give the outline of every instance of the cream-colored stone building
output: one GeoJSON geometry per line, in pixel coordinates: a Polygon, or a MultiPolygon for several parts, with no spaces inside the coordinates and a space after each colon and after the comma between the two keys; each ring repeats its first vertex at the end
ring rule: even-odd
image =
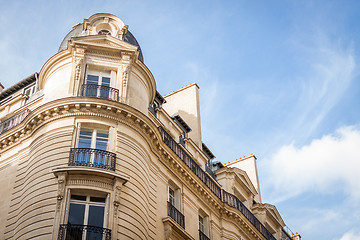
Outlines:
{"type": "Polygon", "coordinates": [[[211,160],[215,157],[202,141],[199,102],[199,87],[193,83],[163,97],[157,92],[154,77],[144,63],[140,46],[123,21],[114,15],[101,13],[94,15],[73,27],[61,44],[58,52],[45,63],[40,71],[6,89],[1,86],[0,107],[0,239],[201,239],[291,239],[282,228],[286,226],[274,205],[262,203],[255,156],[244,157],[226,165],[211,160]]]}

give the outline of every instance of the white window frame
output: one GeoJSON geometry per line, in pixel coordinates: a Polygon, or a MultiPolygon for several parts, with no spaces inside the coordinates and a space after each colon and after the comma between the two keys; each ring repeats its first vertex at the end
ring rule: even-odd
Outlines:
{"type": "Polygon", "coordinates": [[[198,219],[199,226],[199,230],[207,236],[209,236],[210,231],[209,226],[209,218],[207,214],[205,214],[205,212],[201,210],[199,210],[198,219]],[[202,220],[202,228],[201,230],[200,223],[200,217],[202,220]]]}
{"type": "Polygon", "coordinates": [[[116,71],[110,70],[100,70],[92,69],[90,65],[89,69],[87,69],[85,79],[84,84],[87,84],[87,79],[89,75],[95,76],[99,77],[98,81],[98,85],[101,85],[102,83],[102,78],[105,77],[110,78],[110,86],[108,87],[114,87],[115,85],[116,75],[116,71]]]}
{"type": "MultiPolygon", "coordinates": [[[[110,195],[109,193],[101,194],[83,193],[81,189],[79,194],[77,191],[73,191],[69,189],[68,188],[67,195],[68,193],[67,200],[67,201],[65,213],[65,223],[68,224],[68,219],[70,211],[70,205],[71,203],[84,204],[85,206],[85,211],[84,216],[83,225],[88,225],[89,209],[90,205],[93,206],[104,206],[104,215],[103,224],[102,228],[108,228],[109,208],[110,199],[110,195]],[[90,197],[101,197],[105,198],[105,203],[101,203],[93,202],[90,201],[90,197]],[[77,200],[71,199],[71,195],[86,196],[86,201],[77,200]]],[[[83,233],[82,240],[86,240],[86,234],[84,234],[83,233]]]]}
{"type": "Polygon", "coordinates": [[[169,184],[168,186],[167,193],[167,201],[169,201],[175,208],[181,212],[181,193],[180,188],[176,187],[177,186],[173,184],[169,184]],[[171,197],[170,192],[171,190],[173,193],[173,195],[171,197]],[[171,203],[171,199],[173,199],[173,203],[171,203]]]}

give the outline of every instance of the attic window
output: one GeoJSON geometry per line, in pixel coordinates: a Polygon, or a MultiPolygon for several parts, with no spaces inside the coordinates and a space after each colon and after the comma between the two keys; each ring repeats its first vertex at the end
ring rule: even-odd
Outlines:
{"type": "Polygon", "coordinates": [[[109,30],[108,30],[102,29],[104,30],[100,30],[98,33],[98,35],[110,35],[111,34],[109,30]]]}

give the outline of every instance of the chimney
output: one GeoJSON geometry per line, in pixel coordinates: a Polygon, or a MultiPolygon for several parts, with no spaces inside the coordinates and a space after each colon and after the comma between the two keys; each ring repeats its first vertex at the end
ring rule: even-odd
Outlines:
{"type": "Polygon", "coordinates": [[[4,88],[4,87],[1,83],[0,81],[0,92],[2,92],[4,88]]]}
{"type": "Polygon", "coordinates": [[[292,234],[291,238],[292,236],[292,240],[301,240],[301,236],[296,232],[295,234],[292,234]]]}

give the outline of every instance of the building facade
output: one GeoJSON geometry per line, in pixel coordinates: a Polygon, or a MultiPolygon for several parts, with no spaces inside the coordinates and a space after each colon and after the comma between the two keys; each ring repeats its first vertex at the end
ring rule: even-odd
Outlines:
{"type": "Polygon", "coordinates": [[[60,45],[59,51],[44,64],[40,72],[32,75],[6,89],[1,88],[0,99],[0,214],[0,239],[201,239],[292,239],[284,229],[285,224],[275,206],[262,203],[256,165],[256,158],[252,155],[224,165],[219,162],[213,162],[214,155],[202,141],[199,101],[199,87],[193,83],[163,97],[157,92],[154,77],[144,63],[140,46],[123,21],[114,15],[101,13],[93,15],[82,23],[75,25],[60,45]]]}

